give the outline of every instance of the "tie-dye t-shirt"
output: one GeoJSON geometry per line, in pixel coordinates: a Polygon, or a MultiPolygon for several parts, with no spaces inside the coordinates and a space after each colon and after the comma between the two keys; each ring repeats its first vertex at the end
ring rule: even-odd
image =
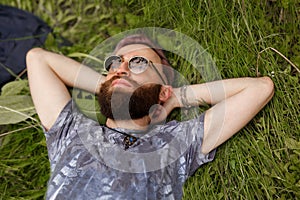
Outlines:
{"type": "Polygon", "coordinates": [[[156,125],[150,128],[147,132],[139,133],[135,131],[123,129],[117,129],[117,131],[110,129],[87,117],[80,112],[76,107],[74,102],[70,101],[61,112],[53,127],[45,133],[51,169],[51,174],[46,195],[46,199],[64,199],[96,200],[106,199],[119,200],[168,199],[181,199],[183,194],[182,189],[185,181],[203,164],[213,160],[215,154],[215,150],[206,155],[201,154],[201,147],[204,129],[203,125],[204,119],[204,114],[194,119],[182,122],[172,121],[162,125],[156,125]],[[124,145],[124,141],[125,135],[120,133],[121,132],[136,136],[137,141],[126,149],[124,145]]]}

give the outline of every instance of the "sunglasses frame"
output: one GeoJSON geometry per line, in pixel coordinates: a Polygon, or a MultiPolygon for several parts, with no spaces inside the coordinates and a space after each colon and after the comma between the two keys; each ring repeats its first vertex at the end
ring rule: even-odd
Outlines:
{"type": "MultiPolygon", "coordinates": [[[[155,66],[152,61],[142,56],[134,56],[130,58],[128,62],[128,67],[131,72],[135,74],[139,74],[143,73],[147,69],[149,65],[152,66],[152,67],[158,75],[162,81],[164,85],[168,85],[167,84],[158,70],[155,66]],[[133,72],[131,67],[130,69],[130,62],[135,58],[142,58],[147,61],[147,67],[144,69],[145,70],[139,73],[135,73],[134,70],[133,72]]],[[[104,68],[108,73],[110,68],[108,70],[106,66],[107,65],[106,62],[113,57],[120,58],[122,63],[123,61],[124,63],[122,56],[114,55],[110,55],[112,56],[107,57],[104,62],[104,68]]]]}

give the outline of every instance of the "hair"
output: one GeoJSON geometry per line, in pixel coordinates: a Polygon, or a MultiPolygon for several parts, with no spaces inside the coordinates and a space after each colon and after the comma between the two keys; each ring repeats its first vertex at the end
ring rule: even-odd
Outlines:
{"type": "Polygon", "coordinates": [[[123,47],[128,45],[135,44],[142,44],[148,46],[160,57],[162,65],[163,65],[163,72],[165,75],[167,79],[167,83],[171,85],[174,79],[174,71],[170,64],[169,64],[168,60],[165,55],[163,50],[162,49],[159,45],[155,43],[146,36],[141,34],[135,34],[126,37],[119,41],[119,42],[116,46],[114,52],[116,52],[123,47]]]}

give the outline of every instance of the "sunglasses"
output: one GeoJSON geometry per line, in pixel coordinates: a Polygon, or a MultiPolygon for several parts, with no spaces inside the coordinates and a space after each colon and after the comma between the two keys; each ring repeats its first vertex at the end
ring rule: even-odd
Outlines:
{"type": "MultiPolygon", "coordinates": [[[[131,72],[135,74],[140,74],[144,72],[149,67],[147,66],[151,66],[156,72],[157,73],[164,84],[167,85],[158,70],[153,63],[153,62],[144,57],[140,56],[135,56],[131,58],[130,58],[128,62],[128,67],[131,72]]],[[[116,72],[122,63],[123,62],[123,58],[121,56],[113,55],[108,57],[107,57],[104,62],[104,66],[107,71],[110,72],[116,72]]]]}

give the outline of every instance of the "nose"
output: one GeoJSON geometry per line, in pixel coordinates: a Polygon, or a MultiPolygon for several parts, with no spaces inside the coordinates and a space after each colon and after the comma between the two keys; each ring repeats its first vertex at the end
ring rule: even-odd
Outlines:
{"type": "Polygon", "coordinates": [[[128,61],[123,61],[125,62],[122,62],[116,72],[117,75],[122,76],[129,76],[130,71],[128,67],[128,61]]]}

